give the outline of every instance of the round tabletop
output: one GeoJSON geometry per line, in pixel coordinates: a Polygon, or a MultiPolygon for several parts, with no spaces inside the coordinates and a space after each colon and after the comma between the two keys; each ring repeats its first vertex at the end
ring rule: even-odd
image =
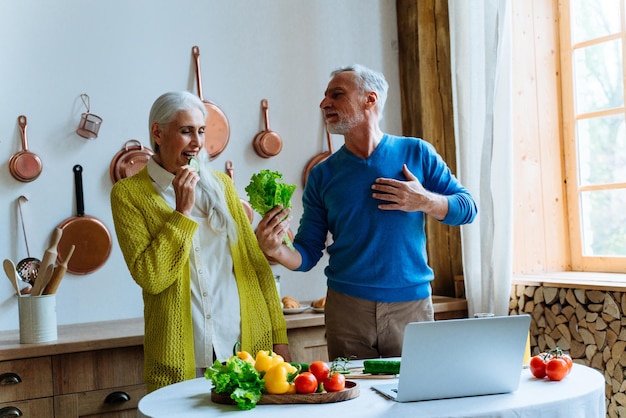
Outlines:
{"type": "MultiPolygon", "coordinates": [[[[606,417],[605,400],[605,379],[597,370],[575,363],[572,372],[561,382],[535,379],[528,369],[523,369],[520,378],[520,385],[517,391],[505,394],[402,403],[387,399],[371,389],[372,385],[394,382],[389,379],[363,379],[353,380],[359,384],[360,393],[357,398],[336,403],[320,404],[257,405],[254,409],[245,412],[246,418],[270,416],[280,418],[334,416],[403,417],[431,418],[436,417],[483,417],[517,418],[524,417],[577,418],[602,418],[606,417]]],[[[145,396],[139,403],[139,417],[156,418],[160,417],[199,418],[216,417],[225,414],[242,414],[235,405],[217,404],[211,401],[211,382],[202,377],[167,386],[145,396]]]]}

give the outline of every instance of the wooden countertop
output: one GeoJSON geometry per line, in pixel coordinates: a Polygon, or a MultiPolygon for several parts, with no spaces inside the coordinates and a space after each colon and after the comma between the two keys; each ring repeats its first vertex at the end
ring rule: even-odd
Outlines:
{"type": "MultiPolygon", "coordinates": [[[[19,344],[19,330],[0,331],[0,361],[88,351],[142,345],[144,340],[143,331],[144,323],[142,318],[129,319],[58,326],[58,339],[49,343],[29,344],[19,344]]],[[[287,329],[291,329],[324,326],[324,314],[306,310],[304,313],[285,315],[287,329]]],[[[467,311],[467,300],[441,296],[433,296],[433,301],[435,313],[458,311],[467,311]]]]}
{"type": "MultiPolygon", "coordinates": [[[[285,315],[287,325],[287,329],[301,328],[305,327],[322,326],[324,325],[324,317],[323,313],[319,313],[309,310],[302,313],[285,315]]],[[[442,296],[433,296],[433,304],[435,313],[467,311],[467,300],[457,298],[442,296]]]]}
{"type": "Polygon", "coordinates": [[[58,339],[47,343],[27,344],[19,344],[19,330],[4,331],[0,332],[0,361],[88,351],[143,345],[144,323],[143,318],[129,319],[58,326],[58,339]]]}

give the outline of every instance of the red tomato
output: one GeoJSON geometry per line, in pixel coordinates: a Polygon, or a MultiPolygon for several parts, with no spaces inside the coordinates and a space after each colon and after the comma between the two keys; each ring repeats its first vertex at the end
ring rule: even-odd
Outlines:
{"type": "Polygon", "coordinates": [[[346,380],[344,375],[340,373],[334,373],[327,377],[323,382],[324,389],[328,392],[337,392],[341,391],[345,389],[345,380],[346,380]]]}
{"type": "Polygon", "coordinates": [[[571,356],[567,354],[563,354],[561,357],[566,363],[568,367],[568,375],[571,371],[573,366],[573,362],[571,356]]]}
{"type": "Polygon", "coordinates": [[[569,372],[568,363],[561,357],[556,357],[549,360],[545,368],[546,374],[550,380],[559,381],[563,379],[569,372]]]}
{"type": "Polygon", "coordinates": [[[306,394],[313,393],[317,390],[318,386],[318,382],[316,378],[312,373],[308,372],[304,372],[297,375],[294,381],[296,392],[302,394],[306,394]]]}
{"type": "Polygon", "coordinates": [[[540,354],[532,357],[529,364],[529,367],[533,376],[540,379],[546,376],[546,367],[545,352],[540,354]]]}
{"type": "Polygon", "coordinates": [[[330,372],[330,366],[326,362],[320,361],[313,361],[309,366],[309,371],[317,378],[318,382],[322,382],[329,376],[330,372]]]}

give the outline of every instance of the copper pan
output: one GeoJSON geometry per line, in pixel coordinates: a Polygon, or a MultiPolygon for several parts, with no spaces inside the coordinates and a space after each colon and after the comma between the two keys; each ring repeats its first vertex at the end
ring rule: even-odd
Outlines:
{"type": "Polygon", "coordinates": [[[282,139],[275,131],[270,130],[269,121],[269,107],[267,99],[262,99],[261,104],[264,114],[265,129],[256,134],[253,140],[253,147],[258,155],[264,158],[269,158],[278,155],[282,149],[282,139]]]}
{"type": "Polygon", "coordinates": [[[131,139],[126,142],[121,150],[116,153],[110,164],[110,177],[112,182],[115,183],[124,178],[132,176],[141,170],[147,163],[154,153],[151,149],[143,146],[139,140],[131,139]]]}
{"type": "Polygon", "coordinates": [[[203,98],[200,65],[200,52],[198,46],[192,46],[192,53],[195,59],[197,82],[198,97],[203,101],[208,112],[205,131],[205,148],[211,160],[215,159],[221,154],[228,144],[230,133],[229,121],[223,111],[214,103],[203,98]]]}
{"type": "Polygon", "coordinates": [[[18,118],[18,124],[20,128],[22,146],[22,150],[12,156],[9,161],[8,165],[11,175],[17,180],[23,182],[30,182],[38,178],[42,171],[42,162],[38,156],[28,150],[26,128],[27,130],[27,117],[21,114],[18,118]]]}
{"type": "MultiPolygon", "coordinates": [[[[254,217],[254,212],[249,202],[244,199],[240,199],[246,215],[252,224],[254,217]]],[[[232,161],[228,160],[225,164],[225,168],[226,172],[233,181],[234,183],[234,165],[232,161]]]]}
{"type": "Polygon", "coordinates": [[[76,164],[73,168],[75,185],[77,211],[76,215],[66,219],[59,226],[63,231],[62,236],[57,248],[57,259],[59,263],[68,258],[72,245],[76,247],[67,267],[67,271],[74,274],[81,275],[90,273],[101,267],[109,257],[112,245],[111,236],[105,225],[99,220],[92,216],[85,215],[82,176],[82,166],[76,164]]]}
{"type": "Polygon", "coordinates": [[[305,187],[309,175],[312,169],[318,164],[322,162],[332,155],[334,151],[333,152],[332,138],[330,133],[326,130],[327,143],[328,147],[328,151],[324,151],[317,154],[310,159],[306,165],[302,175],[302,181],[303,187],[305,187]]]}

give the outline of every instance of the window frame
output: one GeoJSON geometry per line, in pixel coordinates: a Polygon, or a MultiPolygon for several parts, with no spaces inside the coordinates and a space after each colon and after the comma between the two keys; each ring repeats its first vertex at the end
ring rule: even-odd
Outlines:
{"type": "MultiPolygon", "coordinates": [[[[564,155],[565,185],[567,200],[567,210],[569,230],[571,267],[573,271],[590,272],[623,273],[626,268],[626,257],[602,256],[584,256],[583,251],[583,233],[582,229],[580,192],[593,189],[608,190],[616,185],[588,186],[580,186],[578,181],[579,177],[578,164],[578,152],[576,140],[576,121],[592,117],[611,115],[618,113],[625,114],[624,107],[577,115],[575,113],[574,74],[572,59],[573,61],[574,50],[614,39],[622,39],[622,72],[626,66],[626,28],[622,18],[620,33],[578,43],[572,45],[572,40],[570,28],[570,0],[562,0],[558,2],[559,20],[559,40],[561,75],[562,136],[564,155]]],[[[621,1],[622,16],[624,16],[625,1],[621,1]]]]}

